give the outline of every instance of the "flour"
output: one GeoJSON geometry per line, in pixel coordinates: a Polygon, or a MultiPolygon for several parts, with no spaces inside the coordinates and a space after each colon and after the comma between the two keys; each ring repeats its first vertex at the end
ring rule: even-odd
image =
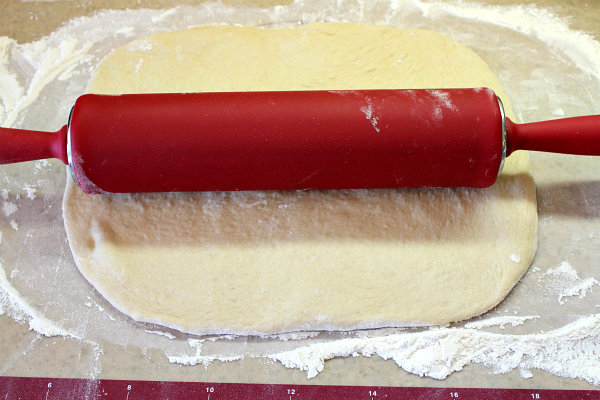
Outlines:
{"type": "MultiPolygon", "coordinates": [[[[599,314],[581,316],[575,321],[549,332],[540,331],[525,335],[500,334],[484,331],[489,327],[520,326],[526,322],[537,323],[541,318],[536,315],[501,317],[488,317],[465,324],[462,328],[454,327],[415,331],[359,334],[353,333],[343,334],[348,337],[321,342],[318,333],[292,333],[270,338],[275,342],[300,343],[306,339],[316,341],[287,351],[264,353],[255,356],[279,362],[287,367],[306,371],[309,378],[315,376],[323,370],[326,360],[338,357],[377,355],[385,359],[391,359],[404,370],[422,376],[442,379],[472,363],[486,366],[492,373],[505,373],[518,368],[523,378],[530,378],[536,368],[560,376],[583,379],[593,384],[600,384],[599,314]]],[[[0,125],[5,126],[21,126],[25,119],[25,114],[53,82],[60,79],[69,83],[72,93],[82,93],[92,67],[108,50],[96,51],[94,47],[115,37],[138,37],[155,31],[139,21],[165,23],[186,14],[186,26],[216,21],[211,15],[233,15],[226,6],[219,4],[190,9],[178,8],[164,11],[104,11],[91,18],[80,18],[69,23],[50,36],[35,43],[20,45],[8,38],[0,38],[0,125]],[[21,70],[32,71],[25,81],[19,74],[21,70]],[[113,26],[123,27],[114,32],[113,26]]],[[[424,2],[416,0],[391,2],[355,3],[342,1],[314,3],[308,0],[266,10],[255,10],[252,19],[232,16],[230,22],[239,24],[275,21],[338,21],[371,22],[394,25],[401,14],[417,11],[432,18],[449,15],[513,29],[544,41],[556,52],[567,57],[583,71],[600,80],[600,46],[590,35],[570,29],[567,22],[546,11],[530,6],[485,7],[468,3],[424,2]],[[369,9],[382,6],[382,18],[370,17],[369,9]]],[[[42,311],[37,310],[8,280],[0,263],[0,313],[28,326],[42,336],[62,336],[82,341],[82,334],[47,318],[42,311]]],[[[581,278],[568,263],[547,271],[539,278],[542,285],[556,285],[559,303],[566,308],[576,297],[584,299],[599,282],[594,278],[581,278]]],[[[230,361],[244,358],[243,351],[236,355],[202,354],[204,342],[190,341],[187,345],[193,354],[165,352],[170,362],[192,365],[208,365],[215,360],[230,361]]],[[[20,208],[9,196],[8,189],[2,189],[2,212],[5,217],[13,216],[20,208]]],[[[96,345],[92,352],[89,375],[97,377],[101,374],[100,358],[103,349],[96,345]]],[[[24,189],[27,197],[36,201],[41,201],[43,190],[36,184],[24,189]]],[[[33,163],[33,174],[47,174],[50,170],[50,162],[44,160],[33,163]]],[[[5,253],[11,235],[0,232],[1,251],[5,253]]],[[[71,103],[64,100],[57,118],[66,118],[71,103]]],[[[552,105],[550,111],[557,116],[566,115],[563,108],[552,105]]],[[[510,259],[518,264],[520,257],[516,254],[509,254],[510,259]]],[[[116,324],[118,320],[109,314],[100,314],[116,324]]],[[[15,219],[9,221],[14,231],[19,228],[15,219]]],[[[140,49],[151,49],[152,43],[142,43],[140,49]]],[[[15,277],[27,276],[26,268],[15,277]]],[[[157,335],[156,330],[148,330],[148,335],[157,335]]],[[[533,267],[532,272],[540,271],[538,267],[533,267]]]]}
{"type": "Polygon", "coordinates": [[[215,361],[228,362],[241,360],[245,357],[243,355],[231,356],[203,356],[199,355],[193,356],[183,356],[167,355],[169,362],[174,363],[185,365],[189,366],[202,365],[206,368],[215,361]]]}
{"type": "Polygon", "coordinates": [[[139,40],[131,43],[127,48],[131,51],[144,51],[146,52],[151,50],[153,46],[152,43],[146,40],[139,40]]]}
{"type": "Polygon", "coordinates": [[[594,314],[580,319],[561,328],[549,332],[524,335],[505,335],[464,328],[453,328],[435,329],[414,333],[403,333],[371,338],[349,338],[330,343],[320,343],[303,347],[294,350],[269,355],[268,358],[281,363],[288,368],[296,368],[306,372],[309,379],[314,377],[323,370],[326,360],[338,357],[377,355],[386,360],[391,359],[400,367],[408,372],[421,376],[437,379],[444,379],[454,372],[460,371],[468,364],[482,364],[496,374],[506,373],[516,368],[527,370],[533,368],[545,371],[565,377],[578,377],[596,385],[600,384],[600,366],[597,355],[600,350],[600,314],[594,314]]]}
{"type": "Polygon", "coordinates": [[[152,22],[155,23],[160,22],[175,14],[177,9],[178,8],[174,8],[167,10],[158,15],[152,17],[152,22]]]}
{"type": "Polygon", "coordinates": [[[533,373],[529,370],[524,368],[521,368],[519,369],[521,377],[525,379],[528,379],[533,377],[533,373]]]}
{"type": "Polygon", "coordinates": [[[76,339],[81,339],[81,337],[62,328],[39,312],[27,302],[13,286],[9,283],[2,265],[0,263],[0,315],[7,314],[16,321],[21,323],[28,322],[29,329],[47,337],[56,336],[70,337],[76,339]]]}
{"type": "Polygon", "coordinates": [[[90,367],[88,375],[92,380],[98,379],[102,371],[102,364],[100,358],[104,351],[101,346],[97,344],[93,344],[92,349],[90,367]]]}
{"type": "Polygon", "coordinates": [[[413,6],[419,8],[423,15],[433,17],[449,14],[469,20],[474,20],[504,27],[536,37],[548,44],[554,49],[570,58],[578,67],[587,73],[600,79],[600,44],[589,34],[571,29],[567,21],[558,17],[547,10],[540,9],[530,5],[506,6],[486,6],[465,2],[458,2],[454,5],[440,2],[425,2],[417,0],[408,0],[413,6]]]}
{"type": "Polygon", "coordinates": [[[366,119],[370,121],[372,126],[374,130],[378,133],[380,132],[380,128],[378,126],[378,119],[379,118],[374,115],[373,103],[371,98],[367,97],[366,99],[367,101],[367,105],[361,107],[360,109],[363,114],[364,114],[366,119]]]}
{"type": "Polygon", "coordinates": [[[573,297],[583,298],[592,290],[594,286],[600,285],[600,281],[594,278],[590,277],[583,279],[579,277],[576,271],[569,262],[563,261],[558,267],[549,269],[539,279],[540,281],[545,280],[545,281],[552,280],[544,283],[550,284],[559,290],[558,303],[562,305],[567,301],[566,298],[573,297]]]}
{"type": "Polygon", "coordinates": [[[449,97],[449,93],[445,91],[441,90],[428,90],[427,93],[435,97],[440,107],[443,107],[447,109],[452,111],[456,111],[456,107],[451,101],[449,97]]]}
{"type": "Polygon", "coordinates": [[[5,37],[0,37],[0,109],[0,121],[4,121],[5,117],[8,112],[8,110],[15,109],[18,101],[23,95],[23,89],[19,84],[16,74],[9,72],[7,62],[12,53],[13,41],[5,37]]]}
{"type": "Polygon", "coordinates": [[[514,327],[524,324],[526,321],[538,319],[541,317],[539,315],[529,316],[518,316],[510,316],[488,317],[484,319],[465,323],[463,328],[472,329],[480,329],[495,326],[501,327],[499,328],[504,330],[506,325],[510,325],[514,327]]]}
{"type": "Polygon", "coordinates": [[[157,335],[166,337],[171,340],[176,338],[177,337],[168,332],[153,330],[145,330],[145,332],[150,333],[157,335]]]}
{"type": "Polygon", "coordinates": [[[16,204],[12,202],[6,201],[4,201],[2,205],[2,210],[5,217],[7,217],[13,214],[17,211],[18,208],[16,204]]]}
{"type": "Polygon", "coordinates": [[[303,332],[297,332],[283,333],[275,335],[269,335],[264,337],[278,339],[282,341],[298,340],[310,338],[318,336],[320,332],[316,331],[313,332],[307,331],[303,332]]]}
{"type": "Polygon", "coordinates": [[[41,171],[48,171],[50,166],[50,165],[49,161],[44,159],[45,160],[38,160],[34,162],[34,173],[38,173],[41,171]]]}
{"type": "MultiPolygon", "coordinates": [[[[73,339],[91,346],[92,351],[90,356],[89,369],[85,375],[91,379],[95,379],[99,377],[102,371],[100,357],[103,353],[103,349],[99,344],[89,340],[79,334],[64,328],[44,315],[33,307],[9,282],[7,278],[2,264],[0,262],[0,315],[7,315],[17,322],[28,324],[30,330],[37,333],[37,337],[32,341],[32,345],[42,337],[61,337],[73,339]]],[[[6,368],[7,362],[1,367],[6,368]]]]}
{"type": "Polygon", "coordinates": [[[516,263],[519,263],[521,260],[520,256],[518,254],[514,254],[514,253],[509,256],[510,260],[516,263]]]}
{"type": "Polygon", "coordinates": [[[31,200],[34,200],[37,196],[36,197],[37,188],[29,184],[25,184],[23,187],[23,189],[26,193],[26,197],[31,200]]]}
{"type": "Polygon", "coordinates": [[[189,346],[195,349],[195,355],[167,355],[169,362],[192,366],[199,364],[203,365],[206,368],[213,362],[217,360],[223,362],[228,362],[240,360],[244,358],[242,354],[230,356],[216,355],[201,355],[203,345],[205,341],[210,339],[188,339],[189,346]]]}
{"type": "MultiPolygon", "coordinates": [[[[49,47],[47,37],[39,41],[22,45],[21,51],[14,61],[34,71],[33,75],[26,88],[22,87],[15,75],[7,72],[0,82],[0,99],[3,104],[3,111],[2,126],[12,126],[17,120],[19,114],[36,100],[42,90],[59,76],[65,81],[70,76],[63,74],[68,70],[72,71],[75,64],[87,60],[86,54],[93,44],[89,42],[82,44],[79,40],[72,38],[64,40],[56,47],[49,47]],[[10,89],[21,95],[15,99],[13,94],[5,95],[10,89]]],[[[0,72],[7,69],[7,58],[0,59],[0,72]]],[[[16,47],[16,42],[5,42],[4,46],[16,47]]],[[[4,57],[9,56],[5,51],[4,57]]]]}

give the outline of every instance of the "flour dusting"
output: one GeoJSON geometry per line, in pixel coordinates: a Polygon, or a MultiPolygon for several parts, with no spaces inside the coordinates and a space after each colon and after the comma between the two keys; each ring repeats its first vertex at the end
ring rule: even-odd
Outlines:
{"type": "Polygon", "coordinates": [[[452,111],[456,111],[456,107],[452,102],[450,99],[449,94],[447,91],[439,90],[427,90],[427,93],[435,97],[439,105],[447,109],[452,111]]]}
{"type": "Polygon", "coordinates": [[[527,321],[538,319],[541,317],[539,315],[527,316],[514,316],[508,316],[490,317],[476,321],[468,322],[464,324],[464,328],[471,329],[480,329],[490,327],[497,326],[501,329],[505,329],[506,324],[515,327],[523,324],[527,321]]]}
{"type": "Polygon", "coordinates": [[[580,69],[600,80],[600,44],[590,34],[571,29],[568,22],[546,10],[538,8],[532,5],[498,6],[488,6],[460,1],[453,4],[441,2],[427,2],[419,0],[408,0],[411,4],[421,10],[424,16],[454,15],[466,20],[474,20],[511,29],[538,38],[548,44],[553,49],[569,57],[580,69]]]}
{"type": "Polygon", "coordinates": [[[16,204],[12,202],[6,201],[4,201],[2,205],[2,210],[5,217],[7,217],[13,214],[17,211],[18,208],[16,204]]]}
{"type": "MultiPolygon", "coordinates": [[[[21,86],[15,74],[8,72],[0,82],[0,99],[3,104],[3,116],[1,124],[5,126],[12,126],[17,120],[21,112],[33,103],[45,87],[60,76],[64,81],[69,76],[64,74],[67,70],[72,71],[75,64],[88,61],[87,53],[93,42],[82,42],[76,38],[72,37],[61,41],[58,47],[49,46],[49,38],[44,38],[39,41],[22,45],[19,55],[21,63],[25,64],[35,72],[25,88],[21,86]],[[10,97],[14,94],[4,94],[11,89],[20,95],[16,98],[10,97]]],[[[4,70],[8,71],[8,55],[5,51],[5,58],[0,60],[0,72],[4,70]]],[[[5,47],[16,47],[16,42],[6,42],[6,38],[2,38],[5,47]]]]}
{"type": "Polygon", "coordinates": [[[581,279],[569,262],[563,261],[558,267],[549,269],[539,278],[539,280],[551,285],[559,290],[558,303],[562,305],[566,303],[568,297],[573,297],[584,298],[588,293],[592,291],[594,286],[600,285],[600,282],[596,279],[592,277],[581,279]]]}
{"type": "Polygon", "coordinates": [[[278,339],[285,342],[290,341],[310,338],[317,337],[320,332],[316,331],[304,331],[300,332],[294,332],[282,333],[274,335],[267,335],[263,337],[269,338],[278,339]]]}
{"type": "Polygon", "coordinates": [[[213,362],[217,360],[223,362],[228,362],[240,360],[244,358],[244,354],[225,356],[227,355],[201,355],[202,351],[203,345],[207,339],[188,339],[189,346],[196,350],[194,355],[167,355],[169,362],[192,366],[199,364],[204,366],[206,368],[213,362]]]}
{"type": "Polygon", "coordinates": [[[151,330],[145,330],[145,332],[157,335],[166,337],[171,340],[176,338],[176,336],[168,332],[163,331],[151,330]]]}
{"type": "Polygon", "coordinates": [[[23,189],[26,193],[26,197],[31,200],[33,200],[37,197],[36,192],[37,192],[37,188],[32,185],[28,184],[23,185],[23,189]]]}
{"type": "Polygon", "coordinates": [[[0,315],[7,314],[16,321],[23,323],[28,322],[29,329],[47,337],[56,336],[70,337],[76,339],[81,339],[80,336],[64,329],[33,308],[10,283],[7,278],[2,264],[0,264],[0,315]]]}
{"type": "Polygon", "coordinates": [[[484,365],[494,373],[506,373],[517,368],[524,370],[539,369],[565,377],[578,377],[596,385],[600,384],[600,365],[597,361],[597,355],[600,350],[600,314],[595,314],[580,319],[561,328],[549,332],[524,335],[496,334],[478,330],[462,328],[451,328],[433,329],[415,333],[403,333],[380,337],[343,339],[333,343],[320,343],[303,347],[295,350],[272,354],[267,358],[281,363],[288,368],[297,368],[306,372],[309,379],[314,377],[323,370],[326,360],[337,357],[377,355],[386,360],[391,359],[401,368],[416,375],[438,379],[444,379],[454,372],[460,371],[465,366],[472,363],[484,365]]]}
{"type": "Polygon", "coordinates": [[[378,126],[378,122],[379,122],[378,118],[374,114],[374,109],[372,100],[370,97],[366,97],[367,104],[366,105],[361,107],[360,109],[364,114],[366,119],[370,121],[372,126],[374,130],[378,133],[380,132],[380,128],[378,126]]]}
{"type": "Polygon", "coordinates": [[[145,39],[140,39],[142,40],[138,40],[131,43],[127,46],[128,50],[133,51],[131,52],[140,51],[147,52],[153,49],[153,44],[149,41],[145,39]]]}

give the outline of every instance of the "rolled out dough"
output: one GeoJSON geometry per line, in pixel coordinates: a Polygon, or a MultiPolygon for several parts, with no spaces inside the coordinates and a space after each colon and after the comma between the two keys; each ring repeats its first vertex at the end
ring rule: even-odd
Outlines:
{"type": "MultiPolygon", "coordinates": [[[[528,172],[528,154],[518,153],[509,157],[498,183],[488,189],[358,190],[338,191],[85,195],[68,179],[63,206],[67,233],[75,260],[83,275],[118,309],[137,320],[151,322],[194,333],[265,334],[298,330],[344,330],[372,327],[437,324],[466,319],[484,312],[501,301],[528,267],[535,252],[537,220],[534,183],[528,172]]],[[[506,95],[487,65],[470,49],[442,35],[428,31],[392,29],[388,27],[322,23],[284,29],[212,26],[149,36],[115,50],[99,65],[88,91],[98,93],[315,89],[490,87],[503,98],[510,113],[506,95]]]]}

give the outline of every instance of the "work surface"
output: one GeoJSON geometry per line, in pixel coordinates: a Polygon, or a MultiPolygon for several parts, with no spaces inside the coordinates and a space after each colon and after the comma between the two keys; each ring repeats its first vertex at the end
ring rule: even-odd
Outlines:
{"type": "MultiPolygon", "coordinates": [[[[399,368],[392,360],[383,361],[379,356],[335,358],[327,362],[324,371],[309,381],[305,372],[286,368],[264,356],[283,350],[337,339],[326,334],[295,341],[251,338],[198,342],[195,337],[153,326],[135,323],[115,310],[86,283],[76,270],[65,239],[60,206],[65,176],[64,167],[57,162],[4,167],[0,170],[3,210],[0,219],[0,260],[7,276],[3,288],[14,287],[28,303],[20,305],[20,315],[4,292],[0,305],[6,314],[0,317],[0,374],[5,375],[122,379],[414,386],[488,387],[591,388],[584,380],[561,378],[539,370],[525,371],[515,368],[499,376],[485,366],[470,364],[442,381],[416,376],[399,368]],[[61,329],[78,331],[82,337],[46,337],[28,329],[30,319],[38,331],[47,332],[49,320],[57,323],[61,329]],[[218,361],[241,351],[252,355],[236,361],[218,361]],[[168,362],[191,360],[198,364],[191,366],[168,362]]],[[[287,26],[300,22],[339,20],[438,30],[472,47],[497,73],[511,96],[519,122],[587,114],[600,113],[599,47],[588,49],[589,60],[570,50],[560,39],[573,40],[573,46],[584,39],[562,32],[556,41],[552,34],[558,30],[538,4],[528,23],[513,5],[521,2],[491,2],[508,8],[495,14],[508,18],[500,25],[520,27],[521,31],[484,22],[485,15],[466,6],[455,10],[411,6],[392,8],[385,1],[371,7],[352,2],[339,4],[307,1],[269,9],[270,2],[258,2],[248,8],[237,2],[225,5],[207,5],[163,11],[108,13],[66,28],[62,37],[51,38],[43,45],[60,49],[61,43],[71,43],[75,50],[63,48],[63,52],[76,55],[56,65],[57,74],[47,73],[49,80],[32,103],[10,121],[11,126],[53,130],[66,121],[69,106],[84,90],[92,68],[111,49],[150,32],[178,29],[202,23],[276,24],[287,26]],[[83,41],[63,41],[85,36],[90,27],[99,28],[83,41]]],[[[569,296],[569,291],[589,278],[600,278],[600,185],[599,181],[600,159],[532,154],[533,172],[538,188],[539,238],[538,253],[528,273],[508,298],[479,321],[488,321],[493,317],[505,317],[506,327],[493,322],[481,330],[504,335],[540,334],[599,312],[600,288],[569,296]],[[575,279],[567,265],[576,270],[580,280],[575,279]]],[[[0,33],[22,42],[33,41],[55,30],[67,18],[93,14],[101,7],[117,6],[117,2],[83,1],[21,2],[10,0],[7,12],[0,16],[0,33]]],[[[566,1],[549,9],[572,28],[589,32],[598,40],[600,36],[600,5],[566,1]]],[[[171,8],[171,1],[131,1],[129,7],[171,8]]],[[[20,68],[24,80],[36,81],[30,70],[20,68]]]]}

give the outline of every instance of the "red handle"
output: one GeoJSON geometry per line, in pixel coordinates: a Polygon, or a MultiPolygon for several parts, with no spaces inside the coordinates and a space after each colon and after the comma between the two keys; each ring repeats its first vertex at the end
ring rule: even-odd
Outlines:
{"type": "Polygon", "coordinates": [[[68,163],[66,149],[67,125],[56,132],[46,132],[25,130],[8,128],[0,128],[0,164],[6,164],[50,158],[58,158],[66,164],[68,163]]]}
{"type": "Polygon", "coordinates": [[[507,119],[507,156],[516,150],[527,150],[580,155],[600,155],[600,115],[577,117],[523,124],[517,124],[507,119]]]}

